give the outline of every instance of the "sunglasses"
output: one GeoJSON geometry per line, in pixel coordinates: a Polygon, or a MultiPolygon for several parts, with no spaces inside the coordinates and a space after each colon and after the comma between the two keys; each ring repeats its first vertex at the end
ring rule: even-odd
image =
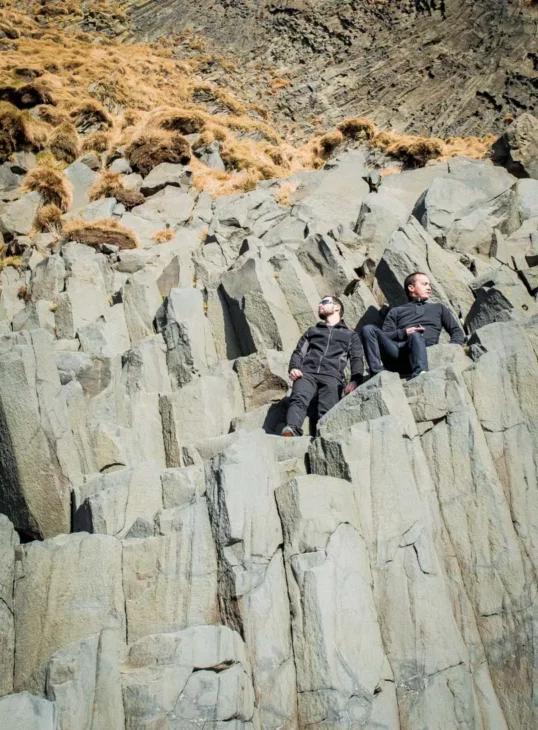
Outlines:
{"type": "Polygon", "coordinates": [[[320,301],[320,305],[334,304],[333,300],[329,298],[326,298],[320,301]]]}

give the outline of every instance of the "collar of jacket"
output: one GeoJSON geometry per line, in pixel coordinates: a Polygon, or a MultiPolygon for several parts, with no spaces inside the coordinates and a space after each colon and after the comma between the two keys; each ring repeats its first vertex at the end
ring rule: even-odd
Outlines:
{"type": "MultiPolygon", "coordinates": [[[[334,327],[342,327],[347,329],[347,325],[343,319],[341,319],[334,325],[331,326],[334,327]]],[[[325,321],[321,320],[319,320],[316,326],[321,327],[328,327],[327,323],[325,321]]]]}
{"type": "Polygon", "coordinates": [[[412,297],[409,301],[408,303],[421,304],[425,304],[429,301],[428,299],[424,299],[417,297],[412,297]]]}

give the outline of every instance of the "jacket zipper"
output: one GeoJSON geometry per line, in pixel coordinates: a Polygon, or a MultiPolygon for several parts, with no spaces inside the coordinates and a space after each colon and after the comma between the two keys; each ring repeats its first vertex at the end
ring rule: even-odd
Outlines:
{"type": "Polygon", "coordinates": [[[327,354],[331,339],[332,335],[333,327],[330,327],[329,334],[329,336],[326,348],[324,353],[321,357],[319,362],[318,369],[317,373],[319,374],[320,372],[321,364],[323,359],[327,354]]]}

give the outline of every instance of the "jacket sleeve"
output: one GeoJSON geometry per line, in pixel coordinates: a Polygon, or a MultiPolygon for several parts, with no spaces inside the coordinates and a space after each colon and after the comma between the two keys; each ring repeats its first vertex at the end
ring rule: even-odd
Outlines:
{"type": "Polygon", "coordinates": [[[447,331],[451,338],[449,343],[454,344],[463,345],[465,341],[464,333],[460,325],[454,316],[446,306],[442,305],[442,310],[441,321],[444,328],[447,331]]]}
{"type": "Polygon", "coordinates": [[[405,328],[398,328],[394,309],[390,309],[383,323],[382,330],[389,338],[395,341],[404,341],[407,337],[405,328]]]}
{"type": "Polygon", "coordinates": [[[350,343],[349,356],[351,372],[351,380],[357,382],[358,384],[362,383],[364,370],[363,353],[363,347],[359,336],[356,332],[352,332],[350,343]]]}
{"type": "Polygon", "coordinates": [[[296,347],[291,356],[288,369],[289,373],[292,369],[301,369],[302,364],[303,360],[308,348],[308,340],[309,330],[307,330],[299,340],[296,347]]]}

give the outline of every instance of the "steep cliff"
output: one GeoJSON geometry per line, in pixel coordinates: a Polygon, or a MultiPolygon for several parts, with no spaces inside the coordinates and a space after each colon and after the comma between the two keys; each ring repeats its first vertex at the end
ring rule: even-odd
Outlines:
{"type": "Polygon", "coordinates": [[[164,162],[134,181],[124,157],[113,162],[142,192],[143,202],[128,211],[113,196],[87,201],[98,174],[80,160],[64,169],[71,196],[62,236],[52,227],[25,247],[27,227],[42,193],[20,190],[21,171],[37,169],[29,152],[2,166],[3,203],[0,222],[5,239],[24,253],[5,262],[0,273],[0,486],[1,642],[0,726],[17,730],[282,729],[533,729],[536,725],[538,445],[537,180],[516,178],[490,163],[460,158],[385,177],[378,192],[369,192],[364,155],[356,151],[337,157],[324,168],[213,201],[192,187],[188,166],[164,162]],[[466,348],[442,343],[430,349],[430,371],[409,382],[387,372],[370,379],[320,420],[316,438],[281,439],[289,354],[303,329],[315,321],[318,298],[329,291],[343,297],[350,326],[379,320],[379,306],[403,301],[402,279],[416,268],[431,275],[434,299],[450,306],[471,335],[466,348]]]}

